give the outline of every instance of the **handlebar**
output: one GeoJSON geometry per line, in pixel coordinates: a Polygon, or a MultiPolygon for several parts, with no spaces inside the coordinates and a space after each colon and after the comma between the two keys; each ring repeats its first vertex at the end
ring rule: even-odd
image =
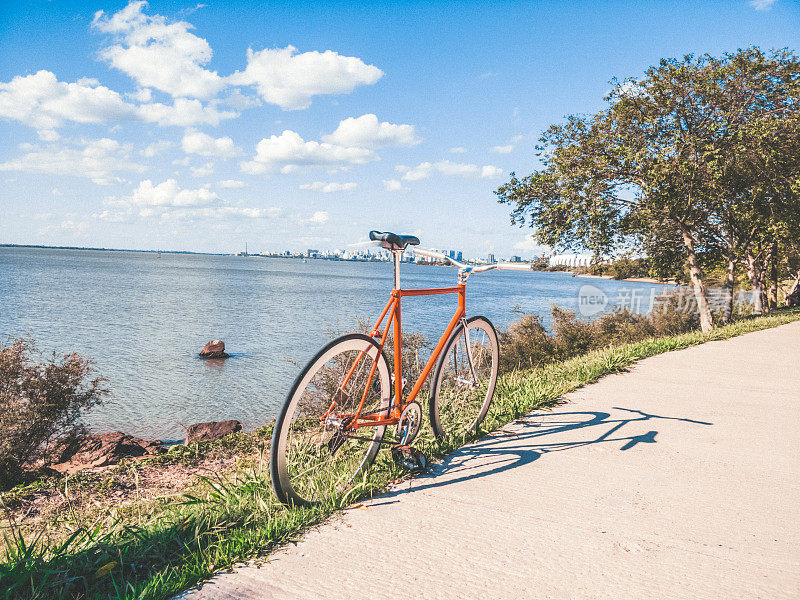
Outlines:
{"type": "Polygon", "coordinates": [[[413,254],[447,262],[459,268],[460,272],[466,275],[495,269],[500,270],[506,270],[531,271],[530,263],[516,263],[502,262],[485,265],[468,265],[452,258],[442,253],[421,248],[411,248],[413,254]]]}

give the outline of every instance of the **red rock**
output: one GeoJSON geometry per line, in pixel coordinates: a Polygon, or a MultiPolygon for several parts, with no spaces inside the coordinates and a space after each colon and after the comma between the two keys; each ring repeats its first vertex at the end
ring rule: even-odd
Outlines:
{"type": "Polygon", "coordinates": [[[207,343],[200,352],[200,356],[204,358],[227,358],[230,356],[225,351],[225,345],[223,341],[219,340],[214,340],[207,343]]]}
{"type": "Polygon", "coordinates": [[[196,441],[211,441],[219,439],[226,435],[242,430],[242,424],[236,420],[225,420],[227,421],[198,423],[188,427],[185,441],[186,445],[196,441]]]}
{"type": "Polygon", "coordinates": [[[59,464],[52,465],[52,468],[60,472],[70,474],[88,468],[105,466],[115,464],[127,457],[139,457],[158,454],[165,451],[159,441],[148,441],[120,432],[110,432],[105,434],[90,435],[79,441],[64,447],[61,453],[59,464]]]}

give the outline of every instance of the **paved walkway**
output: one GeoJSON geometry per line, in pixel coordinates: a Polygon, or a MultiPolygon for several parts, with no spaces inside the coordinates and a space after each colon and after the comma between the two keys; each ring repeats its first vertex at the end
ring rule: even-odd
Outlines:
{"type": "Polygon", "coordinates": [[[549,412],[536,412],[450,457],[432,476],[420,478],[307,534],[300,543],[278,552],[269,563],[219,576],[180,597],[184,599],[456,599],[533,598],[584,599],[800,599],[800,321],[785,326],[653,357],[638,364],[629,373],[611,376],[569,395],[569,402],[549,412]]]}

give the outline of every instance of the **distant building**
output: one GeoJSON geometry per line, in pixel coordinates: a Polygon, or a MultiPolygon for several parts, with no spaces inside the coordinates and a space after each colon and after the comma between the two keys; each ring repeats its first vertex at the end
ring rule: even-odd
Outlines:
{"type": "Polygon", "coordinates": [[[576,253],[572,254],[561,254],[550,256],[548,263],[550,267],[561,265],[571,267],[587,267],[592,264],[594,257],[592,254],[579,254],[576,253]]]}
{"type": "Polygon", "coordinates": [[[315,249],[307,249],[306,257],[309,258],[315,258],[319,255],[319,250],[315,249]]]}
{"type": "Polygon", "coordinates": [[[463,255],[461,251],[458,251],[456,254],[455,259],[460,262],[464,261],[463,260],[463,255]]]}
{"type": "Polygon", "coordinates": [[[515,263],[523,262],[520,256],[513,256],[510,258],[510,262],[515,263]]]}
{"type": "Polygon", "coordinates": [[[487,256],[487,262],[490,263],[494,263],[496,262],[496,258],[494,254],[493,253],[489,253],[487,256]]]}

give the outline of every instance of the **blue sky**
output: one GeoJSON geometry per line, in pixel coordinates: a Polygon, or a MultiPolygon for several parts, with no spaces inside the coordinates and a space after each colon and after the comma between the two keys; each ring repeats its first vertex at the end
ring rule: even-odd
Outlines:
{"type": "Polygon", "coordinates": [[[522,176],[537,167],[533,147],[540,131],[569,114],[600,110],[612,77],[637,76],[661,58],[703,53],[720,54],[748,46],[799,48],[800,1],[732,0],[721,2],[453,2],[408,3],[276,2],[68,2],[31,0],[0,5],[0,242],[230,252],[249,244],[250,251],[345,247],[373,228],[419,234],[425,247],[459,248],[469,255],[532,255],[541,250],[527,238],[528,231],[509,225],[508,208],[497,204],[493,192],[514,171],[522,176]]]}

